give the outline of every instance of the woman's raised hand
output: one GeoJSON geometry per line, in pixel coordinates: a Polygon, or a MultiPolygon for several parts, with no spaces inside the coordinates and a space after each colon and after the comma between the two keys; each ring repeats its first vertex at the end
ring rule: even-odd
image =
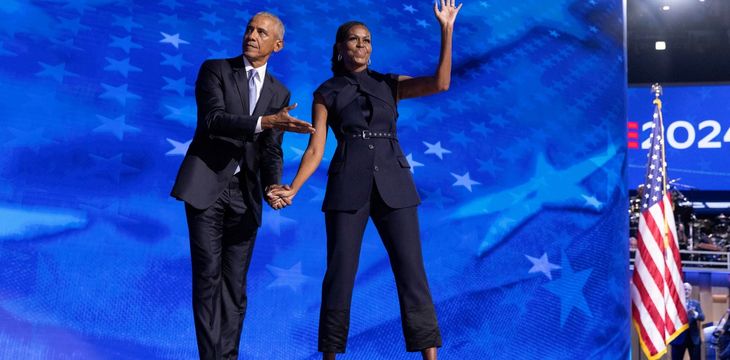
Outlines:
{"type": "Polygon", "coordinates": [[[448,26],[453,27],[456,17],[463,4],[464,3],[459,4],[457,8],[455,5],[455,0],[440,0],[440,8],[439,10],[438,2],[434,1],[434,13],[436,17],[442,28],[448,26]]]}

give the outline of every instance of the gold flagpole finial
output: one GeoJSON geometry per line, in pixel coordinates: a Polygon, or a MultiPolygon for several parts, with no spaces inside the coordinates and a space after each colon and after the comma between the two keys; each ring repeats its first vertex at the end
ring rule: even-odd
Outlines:
{"type": "Polygon", "coordinates": [[[663,96],[663,90],[662,86],[658,83],[654,83],[651,87],[651,91],[655,96],[655,98],[654,103],[659,105],[660,107],[661,105],[661,100],[659,99],[662,94],[663,96]]]}
{"type": "Polygon", "coordinates": [[[656,98],[660,97],[663,93],[663,89],[661,85],[658,83],[654,83],[651,87],[651,91],[655,96],[656,98]]]}

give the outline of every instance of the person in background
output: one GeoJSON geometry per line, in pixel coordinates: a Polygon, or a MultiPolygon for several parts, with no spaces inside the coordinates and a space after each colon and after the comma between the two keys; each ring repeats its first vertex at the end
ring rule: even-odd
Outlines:
{"type": "Polygon", "coordinates": [[[730,308],[728,308],[725,314],[721,320],[718,324],[717,329],[713,334],[717,339],[717,356],[719,360],[730,360],[730,321],[727,320],[730,316],[730,308]]]}
{"type": "Polygon", "coordinates": [[[689,351],[690,360],[701,360],[701,333],[702,329],[700,323],[706,319],[699,302],[690,298],[692,290],[692,286],[688,283],[684,283],[684,288],[687,302],[686,303],[689,325],[688,329],[684,331],[671,343],[672,347],[672,360],[683,360],[685,352],[689,351]]]}

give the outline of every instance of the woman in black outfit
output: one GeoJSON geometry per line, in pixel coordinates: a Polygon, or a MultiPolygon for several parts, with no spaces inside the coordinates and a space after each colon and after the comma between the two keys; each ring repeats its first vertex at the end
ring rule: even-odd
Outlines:
{"type": "Polygon", "coordinates": [[[314,92],[313,121],[316,133],[312,135],[292,185],[271,191],[270,195],[290,201],[318,166],[323,155],[328,125],[332,128],[338,145],[329,168],[326,193],[322,209],[325,213],[327,240],[327,270],[323,281],[318,348],[324,359],[335,359],[335,353],[344,353],[348,334],[352,291],[358,264],[362,238],[368,217],[372,218],[388,253],[397,286],[407,352],[422,352],[423,359],[436,359],[436,348],[441,346],[441,338],[423,264],[416,207],[420,202],[407,161],[399,145],[396,134],[397,100],[434,94],[448,89],[450,82],[452,37],[454,21],[461,7],[442,0],[440,10],[436,3],[433,10],[440,25],[442,38],[439,63],[434,76],[414,77],[383,74],[370,70],[371,35],[364,23],[352,21],[341,25],[337,32],[332,59],[333,77],[326,81],[314,92]]]}

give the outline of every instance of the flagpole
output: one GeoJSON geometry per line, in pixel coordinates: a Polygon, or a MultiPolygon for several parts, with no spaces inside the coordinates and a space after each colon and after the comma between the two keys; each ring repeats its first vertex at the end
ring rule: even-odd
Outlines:
{"type": "Polygon", "coordinates": [[[667,190],[665,148],[661,95],[663,90],[659,84],[654,84],[651,90],[655,96],[652,134],[650,140],[650,146],[642,213],[639,224],[638,252],[647,255],[647,262],[643,262],[643,256],[636,259],[631,289],[632,299],[632,315],[639,334],[642,351],[651,360],[656,360],[666,354],[672,341],[688,328],[684,293],[682,289],[682,276],[681,261],[676,239],[673,213],[667,190]],[[656,283],[655,287],[647,289],[645,283],[651,284],[656,283]]]}
{"type": "MultiPolygon", "coordinates": [[[[660,97],[663,93],[663,87],[658,83],[652,84],[652,91],[655,96],[653,103],[657,106],[658,110],[659,122],[661,138],[662,162],[661,166],[662,168],[662,174],[663,192],[667,195],[668,190],[666,180],[667,176],[666,167],[666,158],[664,133],[664,129],[662,107],[662,102],[660,97]]],[[[665,254],[668,247],[669,229],[667,222],[665,218],[664,225],[664,231],[663,235],[665,248],[665,254]]]]}

